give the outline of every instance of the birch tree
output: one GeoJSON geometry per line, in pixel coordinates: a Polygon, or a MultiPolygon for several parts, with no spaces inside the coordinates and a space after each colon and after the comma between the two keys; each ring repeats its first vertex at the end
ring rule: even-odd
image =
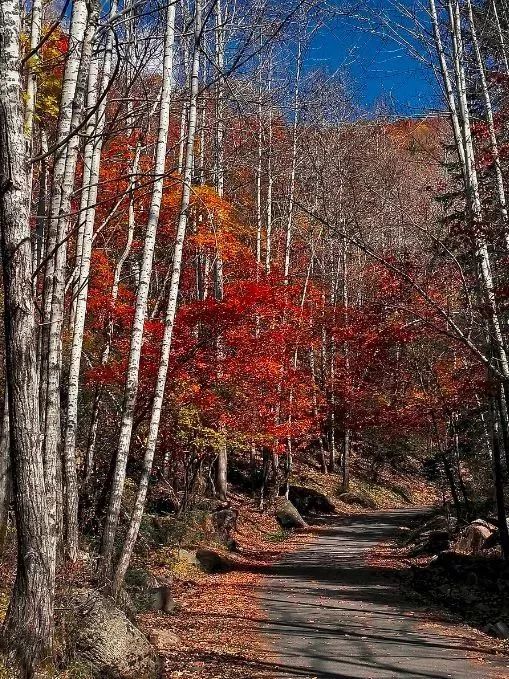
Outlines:
{"type": "MultiPolygon", "coordinates": [[[[92,249],[92,243],[98,194],[99,175],[107,99],[105,95],[97,108],[98,74],[99,58],[94,58],[91,64],[88,85],[87,111],[92,113],[97,106],[96,116],[91,116],[89,125],[86,132],[88,138],[84,152],[84,165],[81,208],[79,218],[77,263],[78,271],[76,288],[73,300],[74,304],[74,318],[68,380],[68,398],[64,447],[65,475],[65,492],[66,547],[69,558],[75,561],[78,551],[78,484],[76,458],[76,443],[80,369],[86,313],[92,249]]],[[[102,72],[101,92],[105,93],[109,83],[111,71],[113,44],[113,29],[109,29],[106,41],[102,72]]],[[[113,1],[110,8],[109,21],[114,21],[118,5],[113,1]]]]}
{"type": "Polygon", "coordinates": [[[170,2],[167,7],[165,29],[165,35],[161,98],[155,163],[154,168],[154,181],[140,270],[140,278],[136,296],[134,317],[131,332],[131,339],[123,401],[118,447],[108,509],[103,534],[101,552],[102,561],[101,568],[103,578],[107,580],[111,574],[114,543],[119,517],[132,432],[134,412],[138,388],[144,325],[147,312],[148,296],[153,262],[155,242],[163,192],[166,153],[170,115],[170,107],[173,83],[173,57],[175,34],[175,2],[170,2]]]}
{"type": "MultiPolygon", "coordinates": [[[[182,267],[182,259],[192,187],[193,163],[198,110],[199,74],[202,33],[202,17],[201,0],[195,0],[194,15],[194,33],[190,87],[188,129],[185,156],[182,192],[177,228],[165,322],[148,434],[140,482],[133,512],[128,531],[115,573],[113,584],[113,594],[118,595],[128,568],[143,516],[147,492],[157,443],[169,363],[178,298],[179,286],[182,267]]],[[[170,11],[174,12],[174,5],[170,11]]]]}
{"type": "Polygon", "coordinates": [[[18,552],[16,578],[4,626],[8,646],[15,654],[26,676],[32,676],[39,662],[51,652],[53,631],[53,609],[54,569],[49,537],[48,512],[39,425],[38,382],[35,348],[36,344],[35,309],[32,279],[32,259],[29,224],[27,162],[23,125],[20,70],[21,16],[18,0],[6,0],[0,4],[0,221],[4,291],[4,317],[10,427],[10,446],[14,485],[13,490],[17,530],[17,546],[18,552]]]}

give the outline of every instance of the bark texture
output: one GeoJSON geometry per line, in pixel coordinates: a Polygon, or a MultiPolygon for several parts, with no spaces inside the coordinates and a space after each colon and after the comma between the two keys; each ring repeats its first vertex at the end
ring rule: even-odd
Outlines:
{"type": "Polygon", "coordinates": [[[36,341],[32,276],[32,257],[29,226],[27,172],[21,96],[19,53],[20,31],[20,13],[18,0],[2,0],[0,7],[0,220],[5,306],[4,316],[10,426],[10,448],[14,482],[13,488],[18,542],[18,560],[15,584],[5,623],[5,641],[20,663],[24,674],[30,678],[41,659],[51,651],[53,626],[53,564],[49,549],[47,509],[39,425],[38,382],[35,347],[36,341]]]}

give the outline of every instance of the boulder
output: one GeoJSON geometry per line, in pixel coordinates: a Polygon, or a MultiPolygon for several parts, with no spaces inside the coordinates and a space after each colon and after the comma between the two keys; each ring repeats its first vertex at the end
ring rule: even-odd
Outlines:
{"type": "Polygon", "coordinates": [[[136,613],[157,610],[169,613],[173,612],[177,605],[172,596],[171,591],[171,579],[166,579],[165,582],[160,582],[148,571],[141,569],[130,568],[127,572],[125,580],[128,592],[122,592],[121,606],[131,620],[133,616],[132,611],[136,613]]]}
{"type": "Polygon", "coordinates": [[[485,528],[486,528],[492,532],[496,531],[498,527],[494,524],[483,519],[476,519],[469,524],[471,525],[481,526],[485,528]]]}
{"type": "Polygon", "coordinates": [[[214,530],[221,543],[231,548],[235,542],[233,536],[236,529],[238,517],[238,511],[230,507],[222,507],[213,512],[211,515],[214,530]]]}
{"type": "Polygon", "coordinates": [[[125,584],[130,589],[135,589],[144,590],[156,587],[159,585],[158,580],[147,570],[132,567],[127,570],[125,578],[125,584]]]}
{"type": "Polygon", "coordinates": [[[159,679],[161,675],[161,662],[154,648],[142,633],[110,599],[93,590],[85,590],[74,596],[72,603],[76,623],[72,635],[72,640],[77,658],[89,665],[95,674],[103,679],[159,679]]]}
{"type": "Polygon", "coordinates": [[[335,513],[335,508],[333,502],[322,493],[311,488],[301,486],[291,485],[289,489],[289,499],[301,515],[318,514],[326,514],[335,513]]]}
{"type": "Polygon", "coordinates": [[[200,567],[199,562],[197,558],[196,551],[192,550],[187,550],[181,548],[177,550],[176,555],[177,561],[184,563],[190,566],[200,567]]]}
{"type": "Polygon", "coordinates": [[[352,492],[350,491],[339,494],[339,499],[346,504],[353,505],[357,505],[363,508],[370,509],[377,509],[377,505],[375,501],[371,497],[366,494],[359,492],[352,492]]]}
{"type": "Polygon", "coordinates": [[[280,497],[276,505],[275,516],[278,522],[283,529],[294,529],[305,528],[307,524],[291,501],[280,497]]]}
{"type": "Polygon", "coordinates": [[[499,621],[494,624],[487,624],[483,630],[485,633],[495,637],[499,639],[505,640],[509,639],[509,627],[504,621],[499,621]]]}
{"type": "Polygon", "coordinates": [[[161,586],[151,588],[138,594],[135,599],[136,607],[138,612],[155,611],[161,611],[169,614],[175,611],[177,607],[177,603],[173,598],[171,588],[166,585],[159,585],[161,586]]]}
{"type": "Polygon", "coordinates": [[[440,514],[433,517],[409,532],[406,538],[405,543],[408,545],[412,543],[416,543],[422,540],[422,536],[431,532],[438,531],[448,532],[450,535],[455,529],[457,524],[455,519],[448,518],[440,514]]]}
{"type": "Polygon", "coordinates": [[[434,530],[421,533],[415,541],[415,545],[410,552],[410,556],[429,555],[434,555],[449,549],[450,547],[450,539],[449,532],[444,530],[434,530]]]}
{"type": "Polygon", "coordinates": [[[205,572],[212,573],[224,572],[230,568],[231,566],[230,562],[217,552],[213,550],[201,548],[196,551],[196,558],[199,565],[205,572]]]}
{"type": "Polygon", "coordinates": [[[487,541],[495,531],[495,527],[481,520],[478,520],[468,525],[461,531],[457,540],[454,546],[454,550],[465,554],[474,555],[480,554],[485,547],[487,541]]]}

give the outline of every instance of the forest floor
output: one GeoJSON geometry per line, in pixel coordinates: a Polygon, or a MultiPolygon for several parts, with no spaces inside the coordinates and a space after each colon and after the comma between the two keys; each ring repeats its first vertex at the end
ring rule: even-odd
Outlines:
{"type": "Polygon", "coordinates": [[[233,570],[224,574],[204,575],[181,582],[178,597],[182,609],[175,615],[147,614],[140,621],[165,659],[166,679],[274,679],[286,677],[310,679],[355,678],[374,679],[403,678],[504,679],[509,677],[509,660],[494,640],[463,624],[459,620],[431,609],[403,590],[398,576],[400,565],[392,561],[388,552],[376,547],[392,539],[420,510],[407,509],[329,517],[307,532],[288,537],[274,529],[272,519],[253,510],[244,514],[239,531],[241,551],[233,570]]]}

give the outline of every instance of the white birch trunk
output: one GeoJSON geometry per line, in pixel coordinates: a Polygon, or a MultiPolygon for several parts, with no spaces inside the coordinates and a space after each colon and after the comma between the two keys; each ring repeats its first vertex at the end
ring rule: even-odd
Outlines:
{"type": "Polygon", "coordinates": [[[436,8],[435,0],[429,0],[430,12],[431,19],[436,51],[438,56],[445,94],[449,109],[453,132],[462,172],[464,179],[466,176],[465,161],[465,157],[461,131],[459,122],[457,106],[450,75],[440,30],[440,26],[436,8]]]}
{"type": "MultiPolygon", "coordinates": [[[[217,195],[222,198],[224,194],[224,136],[225,132],[224,117],[224,40],[222,8],[221,0],[216,0],[215,17],[215,38],[216,64],[218,72],[216,90],[216,111],[215,146],[216,150],[215,167],[215,179],[217,195]]],[[[227,500],[228,482],[228,454],[226,432],[221,431],[222,436],[220,441],[217,462],[216,489],[219,500],[227,500]]],[[[216,253],[214,284],[215,299],[222,302],[224,296],[223,265],[221,252],[219,248],[216,253]]],[[[221,339],[217,339],[216,347],[219,366],[223,359],[224,353],[221,339]]],[[[219,373],[218,378],[222,377],[219,373]]]]}
{"type": "Polygon", "coordinates": [[[183,250],[188,219],[188,212],[190,203],[194,149],[197,119],[197,105],[199,86],[199,61],[202,30],[201,21],[201,0],[196,0],[194,26],[194,42],[189,104],[189,124],[185,158],[181,203],[178,221],[169,294],[166,312],[165,324],[150,423],[145,452],[143,468],[134,509],[122,552],[115,573],[113,585],[114,596],[118,594],[123,582],[137,538],[144,510],[149,481],[156,448],[167,377],[177,305],[182,263],[183,250]]]}
{"type": "MultiPolygon", "coordinates": [[[[448,6],[453,47],[454,62],[459,104],[461,128],[465,159],[467,199],[467,204],[471,214],[473,228],[477,229],[482,221],[482,210],[471,130],[464,62],[464,54],[460,13],[458,0],[449,0],[448,6]]],[[[491,328],[500,371],[505,379],[509,379],[509,366],[498,312],[488,247],[484,238],[479,234],[475,234],[476,254],[484,295],[489,311],[491,328]]]]}
{"type": "MultiPolygon", "coordinates": [[[[256,243],[256,259],[259,270],[261,263],[261,249],[263,222],[262,211],[262,182],[263,160],[263,133],[262,100],[262,68],[260,59],[259,72],[258,95],[258,106],[257,119],[258,123],[257,138],[257,160],[258,158],[256,173],[256,206],[257,220],[256,243]]],[[[260,33],[260,50],[263,44],[262,36],[260,33]]]]}
{"type": "Polygon", "coordinates": [[[481,88],[486,110],[486,121],[488,128],[491,150],[495,173],[495,180],[498,196],[500,213],[501,217],[506,245],[509,249],[509,234],[507,231],[507,207],[503,176],[498,142],[496,133],[491,99],[486,78],[485,66],[478,41],[471,0],[467,0],[467,6],[469,21],[471,38],[476,58],[479,74],[481,88]]]}
{"type": "MultiPolygon", "coordinates": [[[[45,282],[46,293],[44,317],[48,332],[46,362],[45,406],[44,429],[44,453],[49,516],[51,549],[56,552],[61,533],[61,503],[62,499],[60,469],[61,422],[60,417],[61,341],[61,331],[63,323],[67,244],[66,240],[70,223],[71,199],[73,190],[79,143],[79,136],[74,134],[59,152],[55,165],[48,238],[48,266],[46,272],[48,278],[45,282]]],[[[92,51],[92,44],[98,18],[98,4],[91,6],[89,16],[86,8],[82,8],[80,3],[75,3],[71,25],[70,48],[80,54],[81,60],[76,65],[74,57],[70,57],[66,65],[58,139],[62,140],[79,124],[83,111],[85,89],[92,51]],[[76,25],[76,34],[72,29],[76,25]]]]}
{"type": "Polygon", "coordinates": [[[273,214],[273,187],[274,181],[272,163],[273,129],[273,119],[272,102],[270,101],[271,89],[271,80],[269,77],[269,104],[268,127],[267,162],[267,186],[266,209],[266,239],[265,268],[266,274],[270,274],[272,257],[272,236],[273,214]]]}
{"type": "Polygon", "coordinates": [[[495,24],[496,27],[501,49],[501,54],[504,65],[505,73],[509,75],[509,64],[506,44],[502,29],[498,12],[496,5],[496,0],[492,0],[491,4],[494,16],[495,24]]]}
{"type": "MultiPolygon", "coordinates": [[[[78,418],[79,379],[88,294],[92,247],[99,179],[107,98],[104,97],[87,130],[88,140],[85,147],[85,163],[88,163],[88,171],[84,172],[82,194],[87,196],[86,206],[82,200],[84,211],[80,213],[80,220],[85,220],[80,230],[82,234],[78,276],[68,382],[68,399],[64,447],[65,477],[65,503],[66,547],[68,558],[74,562],[78,554],[78,482],[76,456],[76,441],[78,418]]],[[[110,30],[106,43],[102,77],[101,92],[105,91],[109,81],[111,71],[113,38],[110,30]]],[[[89,84],[88,110],[95,108],[97,101],[98,77],[98,60],[94,59],[91,65],[89,84]]],[[[112,2],[110,10],[110,22],[116,13],[116,2],[112,2]]]]}
{"type": "Polygon", "coordinates": [[[291,253],[291,245],[293,225],[295,194],[297,154],[298,127],[299,115],[300,78],[302,61],[302,48],[300,38],[298,42],[297,63],[294,89],[293,114],[294,112],[292,131],[292,148],[291,165],[289,189],[289,196],[288,215],[286,229],[284,266],[284,274],[285,284],[289,283],[289,276],[291,253]]]}
{"type": "Polygon", "coordinates": [[[161,100],[155,164],[154,172],[155,176],[141,265],[140,278],[137,291],[124,395],[118,447],[108,510],[104,528],[101,552],[102,562],[101,567],[103,579],[108,580],[111,572],[115,536],[119,518],[132,431],[135,405],[137,396],[144,325],[147,312],[147,304],[153,263],[154,249],[163,191],[166,153],[170,116],[170,108],[173,80],[173,65],[175,30],[175,2],[170,2],[167,9],[161,100]]]}

